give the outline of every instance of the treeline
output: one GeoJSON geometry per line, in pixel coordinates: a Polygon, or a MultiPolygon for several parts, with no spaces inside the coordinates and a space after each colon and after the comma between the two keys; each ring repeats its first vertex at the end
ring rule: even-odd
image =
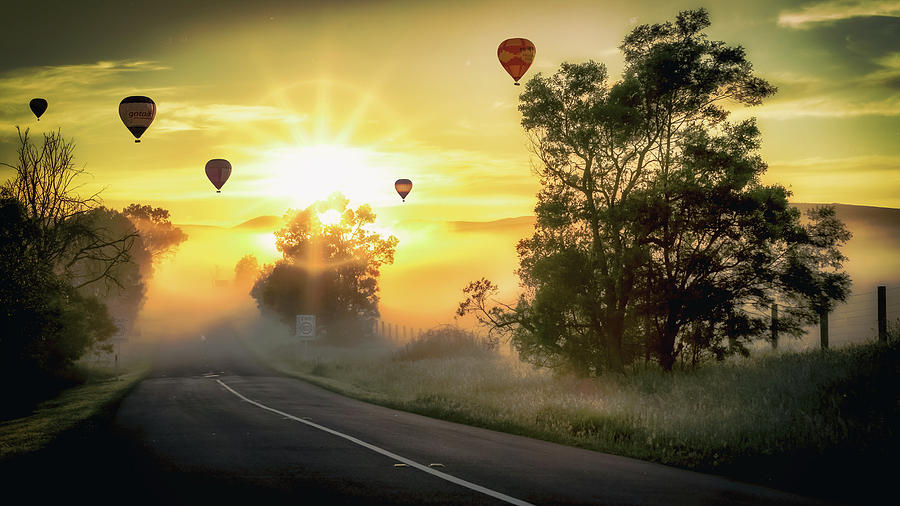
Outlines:
{"type": "Polygon", "coordinates": [[[729,123],[729,107],[758,105],[777,90],[755,74],[743,48],[708,39],[704,31],[711,24],[706,9],[681,12],[673,22],[636,26],[619,46],[626,60],[620,79],[611,83],[605,66],[594,62],[564,63],[554,75],[537,75],[526,83],[519,105],[523,126],[531,140],[540,182],[534,234],[518,243],[519,275],[524,291],[513,304],[501,304],[492,299],[498,288],[487,278],[467,285],[458,314],[476,314],[496,338],[509,338],[522,357],[538,364],[593,376],[604,371],[622,371],[634,361],[654,361],[668,371],[680,360],[690,364],[735,353],[747,354],[747,344],[772,332],[796,335],[849,293],[850,279],[842,270],[843,256],[839,249],[851,236],[830,206],[812,210],[804,217],[787,203],[791,191],[780,185],[761,182],[767,167],[759,154],[760,132],[753,119],[729,123]],[[771,319],[772,304],[779,304],[778,319],[771,319]]]}
{"type": "Polygon", "coordinates": [[[6,164],[15,174],[0,186],[0,356],[0,374],[6,399],[11,399],[13,405],[31,402],[59,387],[61,380],[71,378],[72,364],[90,350],[109,351],[108,339],[118,332],[129,332],[145,299],[146,284],[152,275],[154,262],[171,252],[188,237],[170,222],[168,210],[133,203],[120,211],[101,206],[98,194],[78,195],[79,179],[85,171],[75,165],[74,143],[57,132],[45,134],[39,145],[31,140],[28,130],[19,130],[16,161],[6,164]]]}

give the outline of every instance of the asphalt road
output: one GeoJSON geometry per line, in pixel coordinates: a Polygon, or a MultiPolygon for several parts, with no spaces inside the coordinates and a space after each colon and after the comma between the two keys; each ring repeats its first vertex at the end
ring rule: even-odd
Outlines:
{"type": "Polygon", "coordinates": [[[153,373],[126,396],[112,419],[111,439],[101,444],[93,438],[71,441],[56,453],[66,455],[49,468],[32,462],[45,475],[65,473],[72,479],[57,487],[41,487],[42,479],[18,483],[36,499],[69,498],[87,493],[103,502],[161,504],[660,504],[818,504],[814,500],[728,479],[437,420],[348,399],[299,380],[280,376],[253,359],[233,336],[203,341],[196,339],[162,347],[153,373]]]}

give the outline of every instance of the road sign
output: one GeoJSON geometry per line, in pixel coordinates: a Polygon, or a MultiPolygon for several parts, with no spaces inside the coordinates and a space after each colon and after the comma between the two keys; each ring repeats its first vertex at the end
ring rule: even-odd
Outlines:
{"type": "Polygon", "coordinates": [[[127,333],[129,326],[129,322],[127,319],[119,318],[113,318],[113,322],[117,329],[116,333],[111,337],[111,341],[127,341],[128,337],[127,333]]]}
{"type": "Polygon", "coordinates": [[[296,327],[295,336],[302,340],[314,340],[316,337],[316,319],[315,315],[296,315],[296,327]]]}

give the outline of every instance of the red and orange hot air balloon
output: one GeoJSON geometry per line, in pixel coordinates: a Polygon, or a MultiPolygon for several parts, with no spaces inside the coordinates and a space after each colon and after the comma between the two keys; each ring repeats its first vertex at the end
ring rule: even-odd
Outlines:
{"type": "Polygon", "coordinates": [[[532,42],[524,38],[510,38],[502,42],[498,48],[498,58],[503,67],[515,81],[514,85],[519,85],[519,80],[526,72],[534,60],[536,49],[532,42]]]}
{"type": "Polygon", "coordinates": [[[395,189],[401,197],[402,201],[405,202],[405,197],[408,195],[412,188],[412,184],[411,180],[407,179],[398,179],[395,183],[395,189]]]}
{"type": "Polygon", "coordinates": [[[230,176],[232,171],[232,166],[227,160],[221,159],[212,159],[207,162],[205,168],[206,175],[210,181],[217,189],[217,193],[221,193],[221,189],[230,176]]]}

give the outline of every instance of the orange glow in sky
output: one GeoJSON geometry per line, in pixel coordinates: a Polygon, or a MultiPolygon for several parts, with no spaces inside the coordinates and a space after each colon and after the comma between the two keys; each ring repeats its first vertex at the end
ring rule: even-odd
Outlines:
{"type": "MultiPolygon", "coordinates": [[[[497,44],[508,37],[526,37],[537,45],[536,59],[522,82],[539,73],[553,73],[562,62],[602,61],[614,79],[622,69],[621,40],[636,24],[663,22],[698,4],[675,1],[362,2],[309,5],[291,2],[223,2],[214,11],[176,2],[137,6],[116,14],[100,7],[81,6],[36,34],[26,27],[12,27],[2,36],[7,55],[0,57],[0,161],[13,162],[17,125],[36,133],[57,129],[77,142],[76,157],[92,176],[84,181],[84,193],[102,189],[103,205],[119,209],[133,202],[165,207],[191,237],[174,259],[158,268],[156,283],[182,283],[190,272],[208,285],[214,277],[232,277],[234,265],[243,254],[254,253],[264,264],[277,258],[272,230],[230,228],[259,216],[281,216],[340,190],[355,206],[371,204],[377,216],[377,228],[400,238],[394,265],[383,268],[382,307],[386,315],[426,325],[450,319],[466,280],[493,277],[510,295],[516,291],[515,242],[529,233],[528,220],[494,231],[475,231],[456,222],[490,221],[531,216],[539,187],[517,106],[520,91],[497,61],[497,44]],[[127,95],[149,95],[158,106],[157,117],[138,145],[118,119],[117,104],[127,95]],[[224,157],[234,168],[220,195],[203,174],[206,161],[224,157]],[[50,107],[38,123],[26,106],[32,97],[46,97],[50,107]],[[410,178],[415,186],[403,204],[392,186],[396,178],[410,178]],[[106,27],[129,25],[128,19],[141,19],[141,30],[124,32],[106,27]],[[427,300],[428,310],[409,309],[427,300]]],[[[900,207],[900,100],[895,88],[900,76],[900,45],[894,29],[900,10],[869,12],[865,2],[813,1],[800,8],[788,1],[732,2],[705,2],[712,20],[709,37],[744,46],[757,74],[779,87],[779,94],[758,108],[736,110],[733,117],[757,116],[763,136],[761,155],[771,166],[764,182],[788,185],[795,201],[900,207]]]]}

